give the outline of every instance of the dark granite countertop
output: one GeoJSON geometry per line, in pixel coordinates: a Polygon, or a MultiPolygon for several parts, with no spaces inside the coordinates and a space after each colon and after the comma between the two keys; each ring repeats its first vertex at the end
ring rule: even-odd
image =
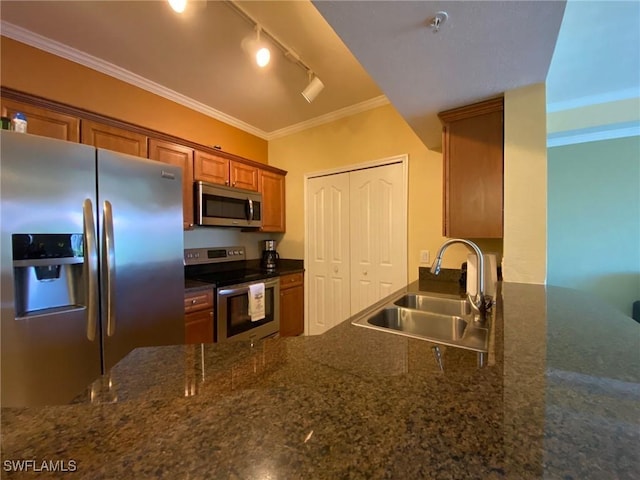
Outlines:
{"type": "MultiPolygon", "coordinates": [[[[276,269],[268,274],[272,277],[286,275],[292,273],[296,273],[304,271],[304,264],[303,260],[293,259],[278,259],[276,269]]],[[[210,289],[214,287],[214,284],[204,282],[188,278],[185,278],[185,292],[193,292],[210,289]]],[[[240,262],[243,268],[252,269],[260,269],[261,267],[259,258],[240,262]]]]}
{"type": "MultiPolygon", "coordinates": [[[[578,291],[556,287],[505,283],[500,288],[487,366],[478,369],[475,352],[441,346],[444,372],[436,364],[430,343],[357,327],[345,321],[321,336],[263,340],[259,342],[141,348],[133,351],[105,376],[94,383],[92,400],[74,405],[25,409],[2,409],[2,444],[3,478],[62,478],[61,473],[7,471],[7,460],[33,459],[39,467],[42,461],[74,461],[75,471],[67,478],[112,479],[136,478],[203,479],[528,479],[631,479],[640,476],[640,324],[578,291]]],[[[427,288],[431,282],[424,278],[407,288],[427,288]]],[[[449,293],[460,294],[453,281],[449,293]]]]}

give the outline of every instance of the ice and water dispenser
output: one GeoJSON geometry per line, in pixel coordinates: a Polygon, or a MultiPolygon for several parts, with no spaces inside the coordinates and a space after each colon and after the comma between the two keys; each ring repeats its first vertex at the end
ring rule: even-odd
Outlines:
{"type": "Polygon", "coordinates": [[[83,266],[84,258],[82,234],[12,234],[15,302],[15,316],[19,318],[83,308],[85,303],[84,298],[83,266]]]}

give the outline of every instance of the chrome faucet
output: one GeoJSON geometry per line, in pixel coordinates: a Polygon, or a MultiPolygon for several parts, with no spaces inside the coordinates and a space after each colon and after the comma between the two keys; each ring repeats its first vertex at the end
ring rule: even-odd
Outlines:
{"type": "Polygon", "coordinates": [[[467,299],[477,319],[484,320],[487,312],[491,307],[492,303],[492,299],[485,295],[484,282],[484,258],[481,250],[474,242],[464,239],[449,239],[439,249],[430,270],[432,274],[436,275],[440,274],[442,258],[445,250],[451,245],[457,243],[463,244],[473,250],[477,258],[477,294],[471,295],[467,290],[467,299]]]}

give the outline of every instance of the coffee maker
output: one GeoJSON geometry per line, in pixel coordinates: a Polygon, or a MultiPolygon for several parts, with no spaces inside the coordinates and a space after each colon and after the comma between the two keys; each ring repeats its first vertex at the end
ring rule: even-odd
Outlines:
{"type": "Polygon", "coordinates": [[[277,259],[280,257],[276,250],[276,241],[272,240],[264,240],[264,247],[262,255],[261,266],[264,269],[268,271],[274,271],[277,266],[277,259]]]}

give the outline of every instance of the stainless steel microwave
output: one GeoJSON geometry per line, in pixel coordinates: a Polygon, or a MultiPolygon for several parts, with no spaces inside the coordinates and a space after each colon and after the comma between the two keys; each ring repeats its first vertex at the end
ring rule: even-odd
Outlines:
{"type": "Polygon", "coordinates": [[[262,195],[258,192],[205,183],[200,181],[194,184],[195,200],[195,220],[197,225],[210,226],[253,227],[258,228],[262,226],[262,195]]]}

